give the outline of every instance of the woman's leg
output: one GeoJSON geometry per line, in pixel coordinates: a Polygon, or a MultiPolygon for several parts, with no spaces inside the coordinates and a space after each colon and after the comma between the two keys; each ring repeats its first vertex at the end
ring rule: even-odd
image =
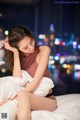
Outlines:
{"type": "Polygon", "coordinates": [[[20,93],[19,91],[17,98],[16,98],[18,102],[18,109],[17,120],[31,120],[31,112],[30,99],[28,95],[29,94],[24,93],[26,92],[21,91],[20,93]]]}
{"type": "Polygon", "coordinates": [[[57,108],[57,104],[56,99],[52,99],[44,97],[43,97],[36,95],[35,95],[31,93],[27,93],[23,91],[21,91],[18,95],[18,99],[17,97],[18,103],[18,109],[19,107],[18,112],[18,120],[30,120],[30,111],[33,110],[47,110],[52,112],[53,111],[57,108]]]}

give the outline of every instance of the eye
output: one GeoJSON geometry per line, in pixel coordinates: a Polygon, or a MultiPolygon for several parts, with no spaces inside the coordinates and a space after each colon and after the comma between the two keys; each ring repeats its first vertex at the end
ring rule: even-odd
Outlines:
{"type": "Polygon", "coordinates": [[[24,49],[27,49],[29,47],[25,46],[24,49]]]}

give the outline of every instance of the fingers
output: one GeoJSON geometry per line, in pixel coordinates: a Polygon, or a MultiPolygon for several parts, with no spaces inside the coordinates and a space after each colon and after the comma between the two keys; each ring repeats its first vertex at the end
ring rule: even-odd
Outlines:
{"type": "Polygon", "coordinates": [[[4,40],[3,45],[5,48],[6,49],[10,49],[11,48],[8,42],[9,41],[5,41],[4,40]]]}
{"type": "Polygon", "coordinates": [[[8,35],[5,40],[5,42],[8,42],[8,35]]]}
{"type": "Polygon", "coordinates": [[[0,49],[4,46],[4,44],[3,46],[4,41],[1,41],[0,44],[0,49]]]}
{"type": "Polygon", "coordinates": [[[16,95],[11,99],[9,100],[13,100],[18,96],[16,95]]]}
{"type": "Polygon", "coordinates": [[[8,44],[8,36],[5,40],[0,43],[0,47],[1,49],[4,45],[4,48],[7,42],[8,44]]]}

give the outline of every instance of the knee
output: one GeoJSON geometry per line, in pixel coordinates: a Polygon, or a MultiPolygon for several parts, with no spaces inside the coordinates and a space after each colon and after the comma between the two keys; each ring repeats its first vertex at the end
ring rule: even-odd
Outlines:
{"type": "Polygon", "coordinates": [[[55,100],[55,107],[57,110],[57,100],[55,100]]]}
{"type": "Polygon", "coordinates": [[[58,109],[57,108],[57,100],[55,98],[54,105],[54,110],[58,109]]]}
{"type": "Polygon", "coordinates": [[[57,109],[57,100],[56,99],[52,101],[52,103],[50,111],[52,112],[57,109]]]}

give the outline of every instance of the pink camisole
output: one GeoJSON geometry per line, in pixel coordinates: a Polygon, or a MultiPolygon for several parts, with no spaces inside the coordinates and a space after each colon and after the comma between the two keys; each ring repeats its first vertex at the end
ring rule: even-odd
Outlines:
{"type": "MultiPolygon", "coordinates": [[[[27,53],[21,52],[21,66],[22,70],[26,70],[32,77],[34,77],[36,70],[38,66],[38,65],[36,61],[36,57],[37,57],[39,51],[39,47],[36,46],[35,49],[36,50],[32,53],[27,53]]],[[[43,76],[44,77],[49,77],[49,74],[48,67],[47,67],[43,76]]]]}

